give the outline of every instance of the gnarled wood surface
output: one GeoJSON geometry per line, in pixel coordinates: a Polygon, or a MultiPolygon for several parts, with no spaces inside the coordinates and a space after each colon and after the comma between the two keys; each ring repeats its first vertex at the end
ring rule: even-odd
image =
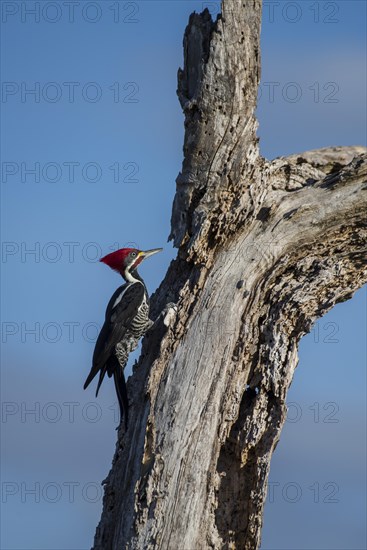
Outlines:
{"type": "Polygon", "coordinates": [[[183,168],[177,179],[177,191],[173,207],[171,236],[179,252],[153,299],[153,317],[170,301],[178,307],[144,339],[142,355],[128,384],[131,403],[130,425],[127,433],[120,433],[111,471],[105,482],[104,510],[95,537],[94,550],[137,549],[198,550],[206,548],[256,549],[259,545],[270,460],[286,417],[285,398],[298,360],[297,348],[300,338],[310,330],[314,322],[338,302],[346,300],[367,280],[366,260],[367,238],[367,153],[362,147],[334,147],[267,161],[259,156],[255,112],[260,69],[259,34],[261,18],[261,0],[224,0],[222,15],[213,23],[207,10],[191,16],[184,38],[185,64],[179,75],[178,95],[185,113],[185,136],[183,168]]]}

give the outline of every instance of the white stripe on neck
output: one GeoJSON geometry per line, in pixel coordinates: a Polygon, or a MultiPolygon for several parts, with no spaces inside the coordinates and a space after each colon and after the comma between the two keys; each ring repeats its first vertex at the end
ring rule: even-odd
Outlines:
{"type": "Polygon", "coordinates": [[[140,280],[133,277],[133,276],[128,269],[126,269],[124,274],[126,279],[129,283],[141,282],[140,280]]]}

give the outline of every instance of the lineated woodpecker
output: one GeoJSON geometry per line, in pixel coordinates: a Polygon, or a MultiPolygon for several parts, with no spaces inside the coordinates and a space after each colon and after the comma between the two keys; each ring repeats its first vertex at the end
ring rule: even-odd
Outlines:
{"type": "Polygon", "coordinates": [[[107,255],[99,260],[120,274],[126,282],[116,290],[109,301],[106,311],[104,324],[97,339],[93,355],[91,370],[84,384],[85,390],[99,371],[99,379],[96,391],[97,396],[106,371],[109,377],[113,376],[120,409],[120,423],[124,416],[126,428],[128,419],[128,401],[124,371],[128,359],[129,353],[136,349],[140,339],[154,323],[149,318],[149,296],[144,281],[137,272],[137,268],[143,260],[163,250],[160,248],[143,251],[133,248],[123,248],[107,255]]]}

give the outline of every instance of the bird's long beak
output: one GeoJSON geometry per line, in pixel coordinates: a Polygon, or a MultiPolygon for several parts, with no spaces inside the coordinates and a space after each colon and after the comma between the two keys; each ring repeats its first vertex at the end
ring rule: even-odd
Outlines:
{"type": "Polygon", "coordinates": [[[153,255],[157,253],[162,251],[164,249],[160,248],[155,248],[157,249],[152,249],[145,251],[141,251],[139,255],[140,256],[144,259],[153,255]]]}

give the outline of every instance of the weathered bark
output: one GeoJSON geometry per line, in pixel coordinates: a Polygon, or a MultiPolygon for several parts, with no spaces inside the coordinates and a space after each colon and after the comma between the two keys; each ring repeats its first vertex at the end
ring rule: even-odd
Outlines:
{"type": "Polygon", "coordinates": [[[105,484],[104,510],[95,538],[95,550],[131,548],[189,550],[229,548],[256,549],[259,545],[270,460],[286,417],[285,399],[297,362],[297,348],[300,337],[309,332],[314,322],[336,303],[348,299],[367,280],[366,259],[367,155],[363,147],[335,147],[268,161],[259,156],[255,112],[260,70],[259,35],[261,16],[261,0],[231,0],[223,3],[223,15],[213,22],[208,12],[192,15],[184,37],[185,65],[179,72],[179,97],[185,113],[185,137],[183,169],[177,179],[177,191],[173,207],[171,236],[179,252],[152,300],[154,316],[169,302],[176,302],[177,310],[144,339],[142,355],[129,382],[131,417],[128,432],[120,433],[112,468],[105,484]]]}

